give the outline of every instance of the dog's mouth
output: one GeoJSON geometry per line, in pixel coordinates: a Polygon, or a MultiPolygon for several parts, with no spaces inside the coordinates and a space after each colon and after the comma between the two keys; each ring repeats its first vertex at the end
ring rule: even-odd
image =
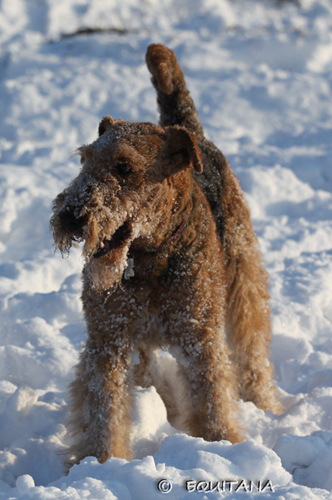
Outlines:
{"type": "Polygon", "coordinates": [[[132,235],[132,231],[128,220],[123,225],[118,228],[110,239],[104,238],[101,243],[99,248],[93,256],[95,258],[99,258],[104,256],[108,254],[112,251],[120,248],[126,244],[132,235]]]}

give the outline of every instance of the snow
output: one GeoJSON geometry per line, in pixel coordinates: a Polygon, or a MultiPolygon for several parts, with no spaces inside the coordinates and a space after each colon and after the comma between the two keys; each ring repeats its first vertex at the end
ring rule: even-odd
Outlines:
{"type": "MultiPolygon", "coordinates": [[[[272,0],[125,0],[116,3],[99,0],[2,0],[0,8],[0,163],[0,319],[0,499],[80,499],[127,500],[154,499],[167,494],[158,491],[157,483],[164,478],[173,483],[168,499],[194,498],[325,499],[332,498],[332,223],[332,104],[332,5],[330,0],[304,0],[276,3],[272,0]],[[249,203],[270,277],[273,317],[273,339],[271,356],[285,412],[279,416],[263,412],[250,403],[240,402],[241,417],[249,440],[233,446],[226,442],[210,443],[178,433],[167,423],[165,407],[154,388],[136,390],[131,439],[136,459],[130,462],[114,458],[102,465],[90,456],[64,476],[61,452],[66,446],[64,420],[68,396],[67,386],[86,335],[80,302],[82,250],[73,248],[67,260],[54,253],[49,227],[52,200],[79,172],[79,159],[71,156],[80,144],[94,142],[101,116],[110,115],[127,120],[158,121],[155,97],[144,62],[145,49],[150,42],[161,42],[175,49],[208,136],[222,149],[239,177],[249,203]],[[243,479],[248,483],[231,492],[212,490],[213,483],[243,479]],[[270,481],[273,489],[247,491],[249,481],[270,481]],[[98,34],[71,36],[82,27],[105,29],[98,34]],[[186,481],[195,482],[194,492],[186,489],[186,481]]],[[[163,367],[172,370],[171,357],[163,356],[163,367]]]]}

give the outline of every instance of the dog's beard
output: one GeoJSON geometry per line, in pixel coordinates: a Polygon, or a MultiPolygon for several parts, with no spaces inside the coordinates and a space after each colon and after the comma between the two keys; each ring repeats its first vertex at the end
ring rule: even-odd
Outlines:
{"type": "Polygon", "coordinates": [[[128,255],[130,247],[133,241],[139,235],[139,229],[138,225],[133,225],[130,221],[126,221],[120,225],[110,238],[103,238],[96,251],[88,258],[84,271],[85,277],[89,279],[92,288],[97,291],[109,290],[116,287],[122,279],[124,273],[128,266],[128,255]]]}
{"type": "Polygon", "coordinates": [[[121,280],[128,263],[128,254],[131,242],[127,242],[127,244],[123,245],[119,248],[110,252],[106,255],[96,259],[92,258],[88,261],[84,269],[84,276],[89,279],[92,288],[96,291],[110,290],[118,284],[121,280]]]}
{"type": "Polygon", "coordinates": [[[82,241],[82,238],[73,236],[69,231],[66,231],[60,221],[59,216],[60,211],[54,203],[53,213],[50,220],[50,228],[53,234],[53,238],[55,250],[60,250],[63,257],[68,256],[71,248],[74,245],[78,242],[82,241]]]}
{"type": "Polygon", "coordinates": [[[89,226],[89,232],[87,236],[83,251],[83,255],[87,258],[99,259],[113,252],[117,252],[121,247],[125,246],[126,242],[132,240],[132,225],[127,219],[122,223],[117,223],[115,230],[109,231],[102,231],[99,237],[98,234],[98,225],[92,220],[89,226]],[[111,234],[111,236],[105,236],[105,234],[111,234]]]}

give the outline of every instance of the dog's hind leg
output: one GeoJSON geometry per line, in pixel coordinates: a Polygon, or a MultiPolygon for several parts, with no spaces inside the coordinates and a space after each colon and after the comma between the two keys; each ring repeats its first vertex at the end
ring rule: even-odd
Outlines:
{"type": "Polygon", "coordinates": [[[282,407],[277,398],[274,384],[272,378],[274,369],[269,361],[269,350],[271,339],[270,312],[268,286],[268,276],[262,265],[262,258],[248,208],[238,181],[230,169],[226,169],[223,196],[223,206],[225,217],[225,233],[224,248],[227,289],[227,311],[226,320],[228,341],[233,353],[235,363],[238,367],[240,380],[240,396],[245,400],[253,401],[261,409],[281,413],[282,407]]]}
{"type": "Polygon", "coordinates": [[[161,44],[152,44],[147,48],[146,61],[148,68],[152,75],[152,82],[157,92],[157,100],[160,112],[160,125],[164,127],[172,125],[179,125],[184,127],[189,131],[193,133],[201,140],[204,136],[203,128],[199,120],[197,112],[193,101],[187,88],[183,73],[173,51],[161,44]]]}

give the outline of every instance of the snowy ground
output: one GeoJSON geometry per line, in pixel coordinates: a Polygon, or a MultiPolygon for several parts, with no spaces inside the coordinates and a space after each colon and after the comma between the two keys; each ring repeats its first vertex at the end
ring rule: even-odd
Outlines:
{"type": "Polygon", "coordinates": [[[262,493],[253,488],[252,499],[332,499],[332,173],[332,5],[330,0],[306,0],[278,5],[271,0],[120,0],[1,0],[0,5],[0,178],[0,312],[0,499],[65,499],[142,500],[158,498],[248,498],[249,480],[270,482],[262,493]],[[246,192],[270,276],[273,314],[273,342],[271,354],[286,411],[281,417],[265,414],[250,403],[239,403],[250,440],[232,447],[228,442],[210,443],[175,433],[166,420],[165,408],[154,389],[137,389],[132,440],[137,459],[131,462],[113,458],[102,466],[90,457],[63,477],[60,451],[64,446],[64,417],[68,396],[66,388],[85,337],[80,301],[80,271],[83,263],[78,249],[66,260],[54,254],[48,226],[52,198],[78,173],[78,161],[69,157],[79,144],[94,140],[100,118],[107,114],[130,120],[157,121],[155,98],[144,63],[145,49],[150,42],[164,42],[176,51],[209,137],[214,140],[228,157],[246,192]],[[108,32],[91,35],[69,36],[82,27],[114,29],[108,32]],[[242,479],[247,483],[218,484],[234,493],[211,492],[216,481],[242,479]],[[166,497],[155,486],[160,479],[169,479],[174,487],[166,497]],[[184,485],[186,480],[215,482],[199,484],[204,491],[189,492],[184,485]]]}

